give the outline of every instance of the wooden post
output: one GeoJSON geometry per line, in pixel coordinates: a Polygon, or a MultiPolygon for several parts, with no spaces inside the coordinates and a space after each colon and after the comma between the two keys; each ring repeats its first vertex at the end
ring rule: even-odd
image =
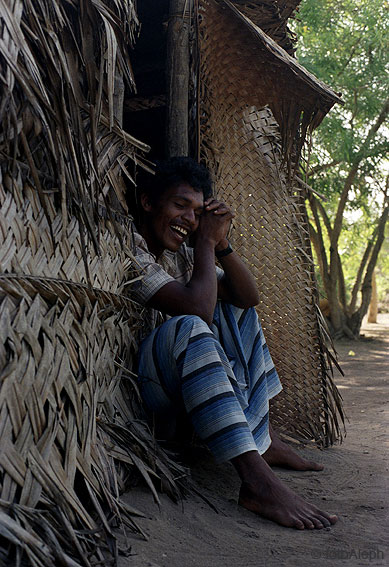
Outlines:
{"type": "Polygon", "coordinates": [[[188,106],[189,84],[189,47],[190,17],[192,0],[170,0],[169,9],[169,18],[167,44],[167,128],[166,133],[167,153],[168,157],[183,155],[188,155],[188,106]]]}

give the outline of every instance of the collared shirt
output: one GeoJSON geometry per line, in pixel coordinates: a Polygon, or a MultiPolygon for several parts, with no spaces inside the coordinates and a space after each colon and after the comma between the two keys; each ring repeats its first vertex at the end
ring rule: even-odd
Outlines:
{"type": "MultiPolygon", "coordinates": [[[[155,293],[165,285],[175,280],[185,286],[189,282],[192,276],[194,260],[194,250],[183,243],[177,252],[172,252],[166,249],[158,259],[149,251],[145,240],[134,228],[133,233],[134,246],[133,250],[137,266],[140,270],[140,277],[129,286],[130,297],[140,304],[145,306],[155,293]]],[[[149,332],[157,325],[170,317],[153,309],[148,308],[148,317],[150,325],[148,329],[149,332]]],[[[223,270],[215,265],[217,279],[220,280],[224,273],[223,270]]]]}

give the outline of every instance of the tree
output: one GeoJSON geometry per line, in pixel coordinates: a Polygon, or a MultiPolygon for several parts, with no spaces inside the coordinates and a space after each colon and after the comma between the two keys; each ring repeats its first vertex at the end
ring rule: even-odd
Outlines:
{"type": "Polygon", "coordinates": [[[384,238],[389,211],[387,160],[389,145],[388,129],[385,125],[389,112],[388,83],[389,50],[388,37],[389,18],[383,2],[377,0],[305,0],[301,6],[296,28],[300,44],[298,59],[307,68],[335,89],[342,91],[345,104],[333,109],[313,135],[312,149],[308,147],[305,180],[314,190],[309,196],[311,238],[318,260],[322,284],[329,304],[331,329],[336,338],[346,335],[355,339],[359,336],[362,319],[368,309],[372,287],[372,276],[384,238]],[[343,232],[348,229],[357,210],[363,210],[367,231],[367,241],[355,273],[352,287],[346,284],[341,247],[343,232]],[[318,195],[326,197],[325,203],[318,195]]]}

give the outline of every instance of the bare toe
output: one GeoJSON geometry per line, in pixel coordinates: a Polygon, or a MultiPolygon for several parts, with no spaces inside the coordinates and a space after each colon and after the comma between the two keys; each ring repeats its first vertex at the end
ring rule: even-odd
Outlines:
{"type": "Polygon", "coordinates": [[[321,510],[317,510],[318,513],[320,517],[321,517],[329,523],[329,525],[334,524],[336,523],[338,519],[337,515],[333,514],[330,514],[326,512],[321,510]]]}
{"type": "Polygon", "coordinates": [[[291,526],[293,527],[300,530],[304,530],[305,528],[305,526],[302,520],[297,519],[293,522],[295,523],[291,526]]]}
{"type": "Polygon", "coordinates": [[[312,521],[316,529],[322,529],[325,527],[326,527],[325,519],[319,516],[320,517],[316,517],[312,518],[312,521]]]}
{"type": "Polygon", "coordinates": [[[326,528],[331,526],[331,522],[323,515],[321,515],[317,517],[325,528],[326,526],[326,528]]]}
{"type": "Polygon", "coordinates": [[[314,521],[313,523],[313,519],[308,517],[304,517],[302,521],[303,521],[306,528],[312,530],[310,529],[314,529],[316,527],[314,521]]]}
{"type": "Polygon", "coordinates": [[[308,470],[321,471],[324,469],[324,465],[317,463],[313,461],[307,461],[307,464],[308,470]]]}

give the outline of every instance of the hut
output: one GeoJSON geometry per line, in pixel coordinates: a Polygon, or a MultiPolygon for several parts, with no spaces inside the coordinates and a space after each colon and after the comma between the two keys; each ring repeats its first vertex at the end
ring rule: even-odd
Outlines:
{"type": "MultiPolygon", "coordinates": [[[[177,498],[186,485],[175,480],[184,471],[160,449],[138,412],[139,402],[132,363],[143,312],[131,301],[131,278],[140,277],[133,268],[131,227],[126,196],[134,187],[140,170],[152,169],[151,160],[159,153],[184,151],[204,161],[213,172],[217,191],[233,204],[238,214],[232,239],[257,276],[261,295],[261,315],[285,389],[273,412],[279,427],[291,436],[327,446],[340,437],[341,404],[331,378],[318,308],[304,205],[305,185],[296,178],[300,151],[308,128],[316,126],[339,97],[304,70],[293,57],[293,41],[286,25],[298,2],[270,0],[200,0],[177,11],[178,3],[142,1],[137,14],[133,0],[63,2],[56,0],[2,0],[0,36],[1,91],[0,96],[0,313],[2,338],[0,345],[0,562],[5,565],[76,566],[115,562],[118,552],[112,528],[119,523],[142,534],[134,511],[120,501],[120,494],[136,470],[145,479],[157,500],[156,481],[177,498]],[[179,82],[164,81],[165,71],[179,59],[185,72],[184,97],[172,94],[179,82]],[[183,31],[186,61],[175,55],[167,38],[183,31]],[[180,135],[174,133],[176,107],[182,110],[186,123],[178,121],[180,135]],[[185,148],[172,146],[179,137],[185,148]],[[144,30],[136,44],[140,21],[144,30]],[[163,136],[168,119],[168,137],[163,136]]],[[[177,68],[167,76],[178,78],[177,68]]]]}

